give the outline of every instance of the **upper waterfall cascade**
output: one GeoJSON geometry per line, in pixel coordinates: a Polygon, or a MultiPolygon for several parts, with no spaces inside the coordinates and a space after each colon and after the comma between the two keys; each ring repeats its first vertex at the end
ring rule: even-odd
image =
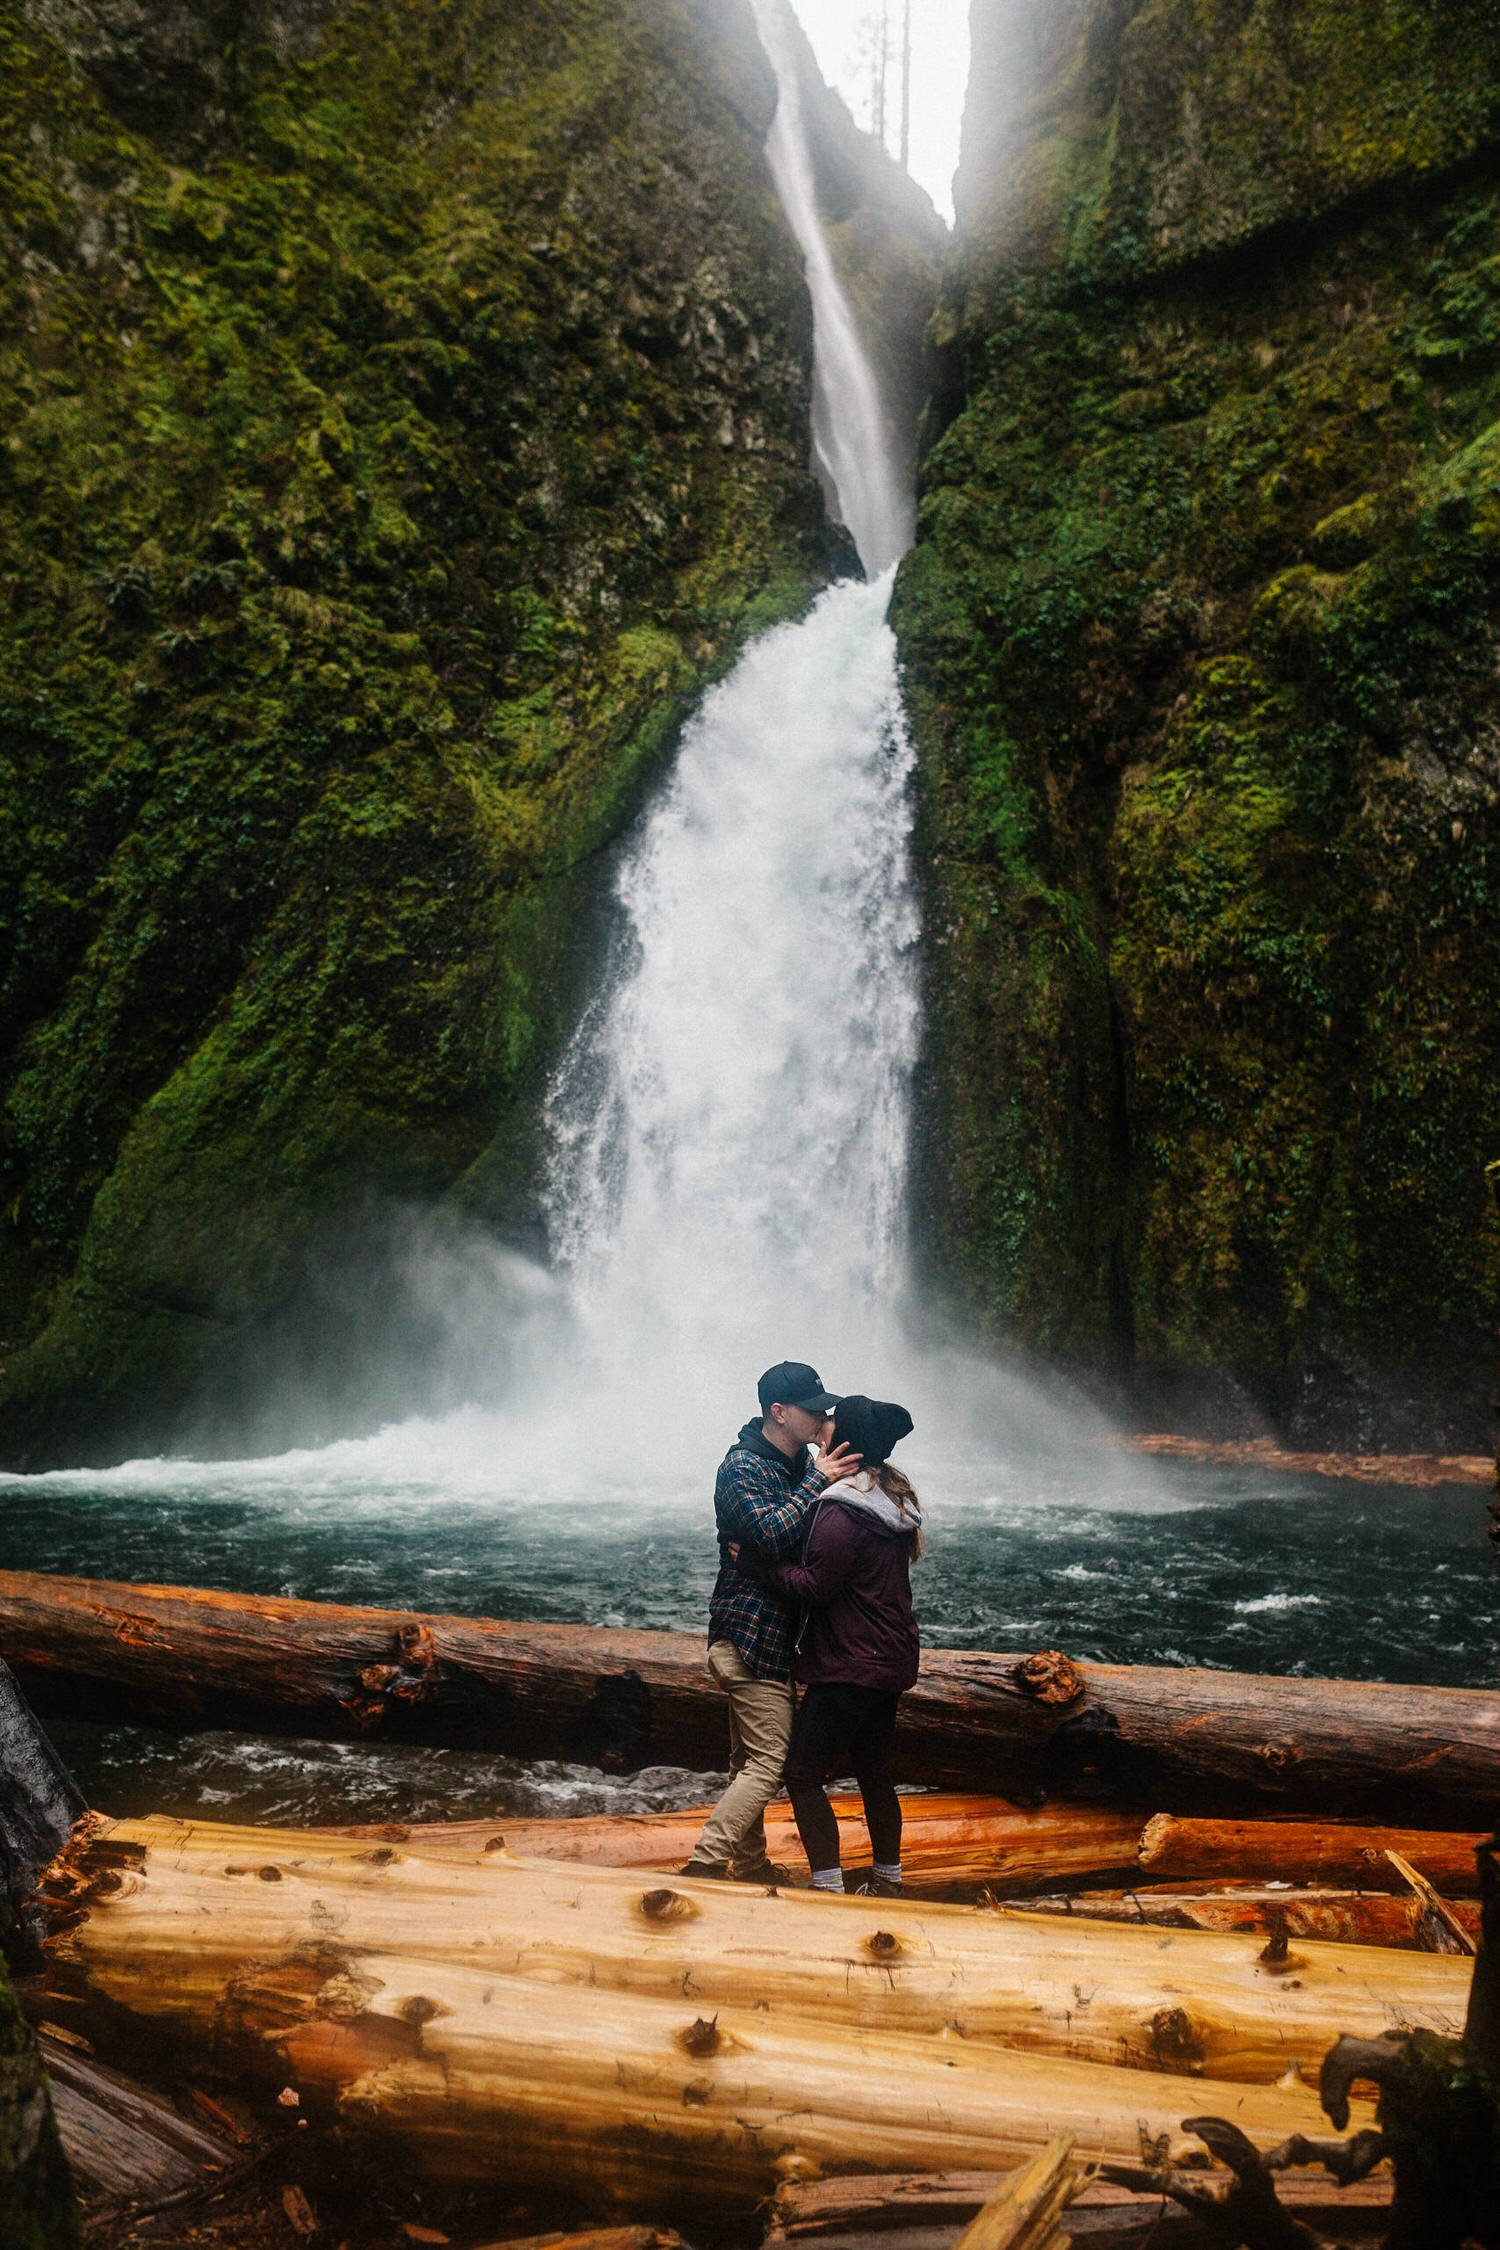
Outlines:
{"type": "Polygon", "coordinates": [[[802,622],[773,630],[753,644],[689,725],[675,770],[625,858],[617,884],[622,923],[613,968],[574,1037],[551,1088],[549,1210],[554,1249],[566,1271],[590,1376],[625,1416],[659,1369],[700,1396],[743,1395],[761,1365],[791,1353],[848,1361],[844,1337],[870,1337],[902,1281],[910,1081],[917,1037],[917,908],[910,853],[910,757],[886,612],[892,567],[905,541],[910,509],[890,459],[879,395],[817,220],[794,68],[779,0],[756,0],[756,14],[781,90],[768,155],[804,255],[815,311],[816,441],[872,580],[835,585],[802,622]]]}
{"type": "Polygon", "coordinates": [[[910,545],[914,527],[913,497],[894,462],[879,388],[817,211],[812,154],[805,132],[793,19],[785,0],[752,0],[758,32],[776,78],[779,104],[766,143],[768,161],[784,211],[803,254],[814,316],[813,439],[819,471],[871,577],[890,569],[910,545]]]}

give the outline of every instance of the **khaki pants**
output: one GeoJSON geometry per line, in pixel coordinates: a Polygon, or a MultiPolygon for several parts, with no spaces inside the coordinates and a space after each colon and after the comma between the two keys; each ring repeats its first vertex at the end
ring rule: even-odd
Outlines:
{"type": "Polygon", "coordinates": [[[710,1676],[729,1698],[731,1781],[705,1826],[691,1857],[694,1863],[729,1864],[734,1870],[758,1868],[768,1857],[763,1817],[766,1805],[780,1790],[795,1708],[795,1694],[791,1682],[756,1678],[732,1642],[723,1639],[710,1644],[707,1660],[710,1676]]]}

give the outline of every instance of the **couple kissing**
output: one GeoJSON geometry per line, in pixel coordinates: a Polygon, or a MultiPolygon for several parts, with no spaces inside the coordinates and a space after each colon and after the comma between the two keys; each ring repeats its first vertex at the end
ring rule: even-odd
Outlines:
{"type": "Polygon", "coordinates": [[[757,1385],[760,1415],[743,1426],[719,1468],[714,1494],[720,1566],[710,1603],[707,1662],[711,1676],[729,1700],[730,1779],[681,1874],[767,1884],[795,1879],[769,1859],[764,1822],[765,1805],[786,1786],[815,1890],[845,1889],[838,1825],[824,1783],[851,1773],[859,1786],[872,1849],[872,1866],[859,1888],[879,1896],[900,1896],[902,1818],[892,1764],[898,1700],[917,1678],[920,1646],[910,1592],[910,1564],[921,1552],[922,1511],[912,1486],[888,1456],[914,1426],[906,1408],[859,1395],[833,1397],[810,1365],[787,1361],[767,1370],[757,1385]]]}

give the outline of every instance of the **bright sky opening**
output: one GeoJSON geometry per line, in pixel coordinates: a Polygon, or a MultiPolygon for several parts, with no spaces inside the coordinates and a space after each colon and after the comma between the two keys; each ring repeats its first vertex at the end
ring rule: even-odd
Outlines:
{"type": "MultiPolygon", "coordinates": [[[[909,168],[947,220],[953,220],[952,177],[957,161],[969,55],[968,0],[911,0],[911,100],[909,168]]],[[[792,0],[827,80],[843,94],[860,126],[875,130],[876,74],[883,20],[886,28],[885,137],[892,154],[899,154],[901,49],[904,0],[792,0]]]]}

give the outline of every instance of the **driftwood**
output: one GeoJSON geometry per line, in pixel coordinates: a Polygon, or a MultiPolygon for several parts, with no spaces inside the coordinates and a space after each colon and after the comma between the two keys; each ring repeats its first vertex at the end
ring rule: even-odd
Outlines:
{"type": "Polygon", "coordinates": [[[1066,2250],[1066,2238],[1059,2238],[1059,2220],[1084,2177],[1072,2160],[1073,2140],[1066,2136],[1056,2140],[998,2186],[962,2232],[952,2250],[1047,2250],[1061,2239],[1066,2250]]]}
{"type": "Polygon", "coordinates": [[[219,2186],[245,2162],[245,2151],[226,2131],[186,2117],[162,2096],[107,2065],[89,2051],[44,2030],[40,2036],[60,2136],[81,2200],[92,2215],[125,2206],[170,2204],[201,2189],[219,2186]]]}
{"type": "MultiPolygon", "coordinates": [[[[1019,1895],[994,1901],[1000,1908],[1161,1927],[1269,1935],[1282,1928],[1294,1939],[1428,1951],[1456,1951],[1457,1947],[1439,1940],[1418,1897],[1373,1892],[1242,1884],[1222,1889],[1195,1891],[1168,1885],[1037,1896],[1019,1895]]],[[[1445,1909],[1472,1940],[1477,1933],[1480,1915],[1477,1900],[1444,1901],[1445,1909]]]]}
{"type": "MultiPolygon", "coordinates": [[[[926,2174],[872,2174],[785,2183],[774,2196],[762,2250],[856,2250],[950,2250],[955,2230],[965,2225],[999,2184],[992,2175],[954,2171],[926,2174]]],[[[1208,2250],[1214,2239],[1194,2217],[1170,2205],[1159,2191],[1134,2190],[1096,2179],[1081,2189],[1068,2208],[1064,2230],[1075,2243],[1119,2250],[1208,2250]]],[[[1279,2190],[1286,2210],[1318,2232],[1349,2243],[1381,2240],[1389,2218],[1393,2182],[1386,2171],[1342,2189],[1324,2174],[1286,2174],[1279,2190]]],[[[1198,2172],[1198,2183],[1220,2191],[1228,2185],[1228,2174],[1198,2172]]]]}
{"type": "MultiPolygon", "coordinates": [[[[628,1770],[653,1762],[714,1769],[724,1754],[724,1705],[705,1677],[702,1643],[693,1636],[426,1616],[173,1588],[136,1586],[0,1572],[0,1650],[43,1711],[188,1728],[235,1726],[284,1734],[421,1738],[628,1770]]],[[[902,1710],[901,1751],[908,1772],[936,1784],[1235,1809],[1251,1803],[1373,1816],[1399,1808],[1409,1823],[1455,1826],[1489,1815],[1500,1752],[1500,1694],[1471,1690],[1253,1676],[1206,1670],[1070,1664],[1065,1658],[932,1650],[902,1710]]]]}
{"type": "Polygon", "coordinates": [[[170,1821],[108,1822],[93,1815],[42,1885],[54,1927],[44,1946],[55,1984],[201,2031],[246,1965],[294,1958],[299,1947],[330,1943],[351,1961],[367,1953],[466,1966],[545,1982],[548,2007],[561,1986],[692,2001],[699,2011],[758,2006],[883,2033],[942,2034],[1068,2058],[1242,2081],[1272,2081],[1295,2062],[1312,2072],[1341,2030],[1376,2036],[1395,2022],[1457,2032],[1468,1993],[1467,1964],[1435,1956],[1324,1946],[1272,1957],[1260,1940],[894,1903],[683,1880],[664,1885],[621,1871],[520,1860],[505,1852],[416,1851],[317,1834],[170,1821]]]}
{"type": "MultiPolygon", "coordinates": [[[[915,1894],[970,1891],[1000,1883],[1016,1887],[1127,1876],[1137,1864],[1140,1818],[1104,1807],[1059,1805],[1023,1810],[999,1798],[937,1793],[903,1799],[903,1858],[904,1884],[915,1894]]],[[[709,1809],[706,1804],[680,1813],[493,1820],[422,1824],[375,1823],[327,1831],[425,1847],[447,1845],[475,1850],[502,1845],[521,1856],[672,1873],[687,1860],[709,1809]]],[[[806,1863],[790,1811],[779,1803],[767,1811],[766,1834],[771,1858],[806,1876],[806,1863]]],[[[859,1798],[836,1796],[832,1800],[856,1862],[865,1839],[859,1798]]]]}
{"type": "Polygon", "coordinates": [[[1448,1896],[1473,1897],[1478,1887],[1476,1853],[1484,1838],[1481,1833],[1366,1826],[1335,1821],[1198,1819],[1157,1814],[1143,1825],[1138,1851],[1140,1872],[1152,1881],[1217,1882],[1238,1878],[1396,1891],[1406,1886],[1388,1856],[1393,1850],[1412,1862],[1435,1889],[1448,1896]]]}

